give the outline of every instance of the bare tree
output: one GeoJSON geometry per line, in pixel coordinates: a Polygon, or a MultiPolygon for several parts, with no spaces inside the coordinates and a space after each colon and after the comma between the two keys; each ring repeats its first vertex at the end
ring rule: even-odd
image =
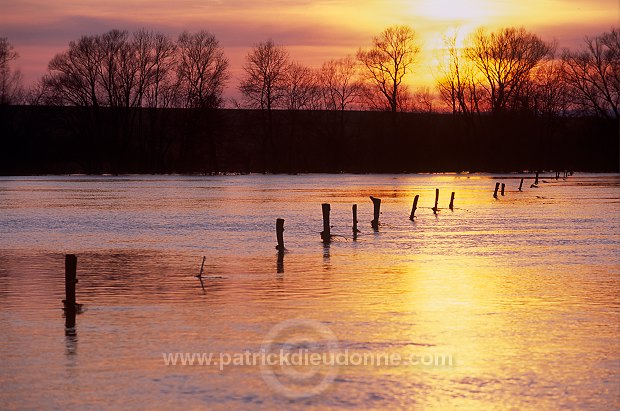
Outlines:
{"type": "Polygon", "coordinates": [[[229,71],[229,62],[214,35],[206,31],[202,31],[192,34],[185,32],[181,34],[177,42],[179,51],[178,81],[183,94],[184,106],[198,108],[216,108],[221,106],[223,89],[230,76],[229,71]]]}
{"type": "Polygon", "coordinates": [[[519,103],[519,95],[533,70],[546,58],[552,55],[553,47],[542,40],[534,34],[528,32],[522,28],[505,28],[495,32],[489,33],[482,27],[474,32],[470,39],[470,44],[465,51],[467,57],[474,63],[485,79],[483,86],[488,94],[488,103],[492,112],[501,112],[511,109],[511,104],[519,103]]]}
{"type": "Polygon", "coordinates": [[[132,44],[134,48],[138,66],[137,93],[139,106],[150,107],[170,107],[174,105],[176,97],[175,76],[174,69],[177,63],[176,54],[177,48],[170,38],[164,34],[147,31],[143,29],[134,33],[132,44]]]}
{"type": "Polygon", "coordinates": [[[11,63],[19,57],[18,53],[14,51],[14,48],[7,38],[3,37],[0,37],[0,104],[15,104],[21,102],[23,95],[22,77],[20,70],[11,70],[11,63]]]}
{"type": "Polygon", "coordinates": [[[241,81],[239,88],[249,106],[256,107],[270,111],[274,108],[281,102],[285,95],[286,75],[286,70],[289,64],[289,56],[287,51],[281,46],[275,45],[271,39],[266,42],[259,43],[250,51],[246,57],[246,62],[243,68],[245,74],[241,81]]]}
{"type": "Polygon", "coordinates": [[[463,50],[457,47],[456,41],[458,37],[454,36],[444,37],[444,43],[446,47],[446,58],[443,64],[439,68],[440,75],[437,81],[437,85],[440,97],[443,101],[451,110],[453,114],[461,113],[466,114],[480,112],[480,100],[482,96],[480,84],[476,77],[474,68],[469,60],[464,55],[463,50]]]}
{"type": "Polygon", "coordinates": [[[97,37],[97,42],[102,58],[99,68],[100,83],[103,88],[106,98],[106,105],[110,107],[124,107],[122,108],[134,107],[138,104],[137,89],[138,65],[134,53],[134,49],[129,41],[129,35],[128,31],[112,30],[97,37]]]}
{"type": "Polygon", "coordinates": [[[312,109],[317,108],[318,104],[319,96],[316,73],[309,67],[293,62],[286,68],[284,81],[285,107],[290,110],[312,109]]]}
{"type": "Polygon", "coordinates": [[[585,49],[572,52],[568,50],[564,51],[562,56],[564,70],[563,74],[571,94],[572,102],[578,107],[587,112],[591,112],[599,116],[619,120],[620,86],[620,31],[614,28],[610,32],[606,32],[593,38],[585,38],[585,49]]]}
{"type": "Polygon", "coordinates": [[[412,106],[410,111],[418,112],[423,113],[430,113],[434,112],[434,96],[429,87],[420,87],[411,94],[412,106]]]}
{"type": "Polygon", "coordinates": [[[367,50],[360,49],[357,54],[358,58],[365,67],[368,78],[378,89],[387,102],[387,106],[393,113],[399,109],[400,90],[404,77],[411,72],[416,56],[419,52],[419,48],[416,43],[416,34],[410,26],[392,26],[387,28],[377,36],[373,38],[373,46],[367,50]]]}
{"type": "Polygon", "coordinates": [[[319,74],[319,82],[323,95],[324,107],[329,110],[337,110],[344,111],[355,103],[361,97],[363,87],[358,77],[358,69],[355,60],[351,55],[343,58],[330,60],[324,63],[321,68],[319,74]]]}
{"type": "Polygon", "coordinates": [[[174,70],[176,62],[176,45],[164,34],[139,30],[130,37],[126,31],[112,30],[102,35],[83,36],[76,42],[70,42],[68,50],[58,54],[51,60],[48,66],[49,73],[45,76],[39,89],[41,100],[60,105],[126,107],[169,107],[178,103],[174,97],[178,86],[174,70]]]}
{"type": "Polygon", "coordinates": [[[550,117],[555,117],[565,115],[569,107],[567,87],[563,77],[563,64],[561,60],[553,59],[546,62],[540,65],[532,72],[529,80],[526,84],[522,93],[523,99],[528,100],[525,104],[534,114],[550,117]]]}
{"type": "Polygon", "coordinates": [[[46,89],[52,94],[48,99],[59,105],[90,106],[98,107],[103,97],[99,79],[100,65],[102,61],[102,56],[99,50],[97,36],[82,36],[77,42],[71,41],[68,50],[54,56],[48,65],[48,73],[43,79],[46,89]]]}

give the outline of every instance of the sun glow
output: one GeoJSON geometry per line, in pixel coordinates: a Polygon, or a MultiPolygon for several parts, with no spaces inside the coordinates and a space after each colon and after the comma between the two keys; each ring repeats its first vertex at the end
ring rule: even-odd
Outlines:
{"type": "Polygon", "coordinates": [[[427,18],[436,20],[451,21],[463,23],[482,23],[488,20],[493,13],[493,8],[487,0],[424,0],[413,7],[416,14],[420,15],[427,18]]]}

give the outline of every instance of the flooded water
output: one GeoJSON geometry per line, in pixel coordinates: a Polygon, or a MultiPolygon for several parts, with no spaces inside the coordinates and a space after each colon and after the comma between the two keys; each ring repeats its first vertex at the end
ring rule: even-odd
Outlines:
{"type": "Polygon", "coordinates": [[[519,193],[520,176],[462,175],[343,175],[170,177],[62,177],[0,178],[0,409],[303,409],[560,409],[620,409],[620,176],[579,174],[558,181],[546,174],[535,189],[529,174],[519,193]],[[70,253],[78,255],[77,301],[85,306],[74,329],[66,329],[61,301],[64,297],[64,255],[70,253]],[[332,243],[321,243],[321,203],[331,203],[332,243]],[[340,360],[313,364],[289,363],[281,357],[299,352],[340,360]],[[174,354],[212,354],[215,362],[173,365],[174,354]],[[285,218],[285,255],[276,253],[275,218],[285,218]],[[379,230],[371,229],[373,210],[369,195],[382,198],[379,230]],[[250,362],[240,356],[277,354],[279,363],[250,362]],[[359,235],[352,237],[351,204],[358,204],[359,235]],[[414,195],[421,195],[414,223],[408,220],[414,195]],[[506,195],[492,198],[495,181],[506,183],[506,195]],[[359,363],[361,358],[391,358],[390,363],[359,363]],[[433,214],[435,187],[440,189],[438,215],[433,214]],[[447,209],[451,191],[455,192],[454,210],[447,209]],[[204,279],[196,278],[205,255],[204,279]]]}

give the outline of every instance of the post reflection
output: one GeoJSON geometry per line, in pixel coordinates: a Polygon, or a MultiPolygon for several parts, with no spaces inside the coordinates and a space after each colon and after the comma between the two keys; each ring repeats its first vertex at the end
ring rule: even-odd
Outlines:
{"type": "Polygon", "coordinates": [[[323,243],[323,266],[325,270],[327,270],[331,269],[330,252],[330,243],[323,243]]]}
{"type": "Polygon", "coordinates": [[[67,356],[74,356],[77,352],[77,344],[78,340],[76,326],[76,317],[77,313],[75,309],[64,309],[65,323],[65,352],[67,356]]]}
{"type": "Polygon", "coordinates": [[[284,253],[283,251],[279,251],[277,255],[277,273],[279,274],[283,274],[284,272],[284,253]]]}

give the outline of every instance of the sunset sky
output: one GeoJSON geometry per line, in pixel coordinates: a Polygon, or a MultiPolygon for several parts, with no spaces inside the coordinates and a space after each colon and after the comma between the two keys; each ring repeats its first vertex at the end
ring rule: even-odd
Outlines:
{"type": "Polygon", "coordinates": [[[576,47],[585,36],[598,34],[620,25],[619,0],[304,0],[96,0],[0,0],[0,36],[8,37],[21,57],[15,65],[23,72],[27,85],[37,80],[45,71],[48,62],[54,54],[67,48],[68,42],[86,34],[99,34],[114,28],[132,31],[142,27],[162,31],[175,38],[182,30],[194,31],[205,29],[213,33],[219,40],[230,60],[233,77],[228,86],[228,96],[236,87],[245,55],[253,44],[270,38],[287,47],[293,59],[314,67],[329,59],[342,57],[370,44],[371,37],[389,25],[408,24],[417,32],[422,50],[415,72],[409,81],[415,86],[431,85],[442,35],[457,28],[462,36],[481,24],[488,27],[522,26],[548,40],[556,39],[561,47],[576,47]]]}

